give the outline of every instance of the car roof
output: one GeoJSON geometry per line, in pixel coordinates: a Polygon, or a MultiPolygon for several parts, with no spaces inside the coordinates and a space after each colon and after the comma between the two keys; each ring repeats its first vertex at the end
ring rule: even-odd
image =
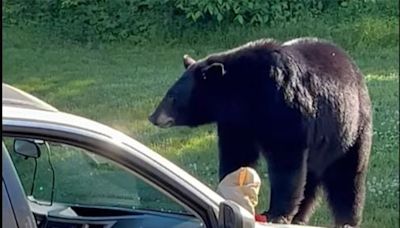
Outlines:
{"type": "Polygon", "coordinates": [[[37,98],[25,92],[7,84],[3,83],[2,84],[2,105],[5,106],[11,106],[15,107],[28,108],[38,110],[42,110],[55,112],[58,111],[56,108],[37,98]]]}

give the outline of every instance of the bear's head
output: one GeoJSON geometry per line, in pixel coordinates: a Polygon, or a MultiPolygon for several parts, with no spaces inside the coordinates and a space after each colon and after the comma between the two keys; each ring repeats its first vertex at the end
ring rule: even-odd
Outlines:
{"type": "Polygon", "coordinates": [[[216,115],[218,107],[218,100],[220,96],[220,86],[226,73],[223,63],[214,61],[207,59],[196,61],[186,54],[183,59],[185,70],[183,74],[167,92],[165,96],[153,113],[149,117],[149,121],[155,125],[164,128],[174,126],[186,126],[193,127],[209,123],[216,121],[216,115]]]}

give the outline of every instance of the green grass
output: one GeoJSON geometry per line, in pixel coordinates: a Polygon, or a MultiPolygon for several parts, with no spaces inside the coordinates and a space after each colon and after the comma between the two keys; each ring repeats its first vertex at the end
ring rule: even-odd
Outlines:
{"type": "MultiPolygon", "coordinates": [[[[399,227],[399,143],[399,93],[398,22],[389,22],[382,19],[365,19],[353,24],[340,24],[332,29],[321,22],[310,25],[300,24],[283,28],[252,29],[235,31],[223,36],[206,34],[200,40],[186,39],[180,40],[171,45],[163,45],[162,42],[151,45],[135,46],[127,43],[109,44],[100,44],[95,47],[87,47],[48,38],[36,33],[13,28],[5,28],[3,35],[3,81],[27,91],[50,103],[61,110],[84,116],[109,125],[133,137],[179,165],[212,188],[216,187],[218,166],[216,136],[214,126],[206,126],[195,129],[182,128],[160,129],[153,126],[147,121],[147,117],[172,83],[178,78],[183,69],[181,61],[183,54],[188,53],[198,57],[242,43],[249,40],[265,36],[283,39],[305,35],[309,36],[314,35],[333,40],[348,49],[366,76],[374,110],[374,138],[368,177],[367,199],[364,214],[363,227],[399,227]]],[[[312,225],[330,225],[331,219],[326,204],[322,199],[321,205],[313,217],[312,225]]],[[[263,174],[263,182],[258,211],[266,209],[268,194],[268,181],[263,174]]],[[[266,173],[262,161],[259,168],[260,174],[266,173]]]]}

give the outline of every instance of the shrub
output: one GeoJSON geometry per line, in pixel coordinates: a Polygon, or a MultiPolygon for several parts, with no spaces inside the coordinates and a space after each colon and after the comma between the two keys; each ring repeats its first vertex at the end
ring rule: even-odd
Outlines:
{"type": "Polygon", "coordinates": [[[186,17],[194,22],[201,21],[207,21],[211,20],[215,22],[235,22],[241,24],[272,24],[280,22],[296,21],[301,16],[305,14],[314,15],[318,15],[323,10],[323,1],[319,0],[271,0],[267,1],[251,0],[219,0],[215,1],[207,0],[175,0],[175,7],[187,16],[186,17]]]}
{"type": "Polygon", "coordinates": [[[23,0],[3,2],[3,23],[23,25],[30,24],[36,25],[40,24],[63,36],[80,41],[105,40],[105,41],[122,40],[134,35],[147,33],[152,24],[156,19],[157,14],[152,13],[155,8],[161,5],[161,1],[151,0],[125,0],[121,1],[107,0],[39,0],[33,1],[23,0]]]}
{"type": "Polygon", "coordinates": [[[32,25],[38,28],[44,28],[53,35],[58,35],[69,39],[86,42],[97,41],[115,41],[129,39],[136,43],[155,37],[162,37],[162,39],[171,39],[185,35],[185,31],[198,32],[200,33],[222,25],[237,26],[283,26],[289,23],[295,23],[306,18],[314,18],[324,14],[333,15],[334,20],[351,21],[357,20],[360,15],[364,14],[379,15],[385,17],[398,17],[398,2],[389,0],[270,0],[266,1],[256,0],[5,0],[2,5],[3,11],[3,25],[17,25],[21,26],[32,25]]]}

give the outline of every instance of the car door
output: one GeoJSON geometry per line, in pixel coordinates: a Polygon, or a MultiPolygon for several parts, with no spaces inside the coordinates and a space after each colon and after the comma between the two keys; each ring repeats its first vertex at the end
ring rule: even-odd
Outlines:
{"type": "MultiPolygon", "coordinates": [[[[95,137],[90,131],[84,134],[72,133],[61,130],[25,127],[20,126],[16,127],[8,126],[4,132],[6,136],[5,140],[13,162],[23,186],[24,192],[28,197],[29,205],[41,227],[53,227],[51,226],[43,226],[44,222],[55,227],[63,223],[76,226],[84,224],[101,227],[130,227],[134,224],[141,227],[159,227],[161,222],[166,227],[216,227],[217,223],[213,210],[202,200],[191,195],[179,180],[172,184],[173,180],[165,181],[165,174],[156,172],[157,168],[147,161],[135,160],[132,165],[143,166],[131,169],[110,157],[123,154],[121,146],[116,146],[109,138],[95,137]],[[41,143],[42,157],[38,159],[37,177],[33,193],[31,184],[33,171],[32,160],[19,157],[13,152],[12,143],[16,139],[27,139],[41,143]],[[143,201],[145,206],[138,207],[138,201],[143,201]],[[97,155],[108,153],[108,158],[97,155]],[[56,183],[55,188],[51,187],[54,179],[56,183]],[[51,152],[43,153],[50,148],[51,152]]],[[[128,159],[124,162],[133,161],[128,159]]]]}
{"type": "Polygon", "coordinates": [[[24,193],[16,171],[13,165],[7,150],[3,142],[2,145],[2,227],[14,228],[15,227],[36,227],[35,221],[28,205],[27,200],[24,193]]]}

